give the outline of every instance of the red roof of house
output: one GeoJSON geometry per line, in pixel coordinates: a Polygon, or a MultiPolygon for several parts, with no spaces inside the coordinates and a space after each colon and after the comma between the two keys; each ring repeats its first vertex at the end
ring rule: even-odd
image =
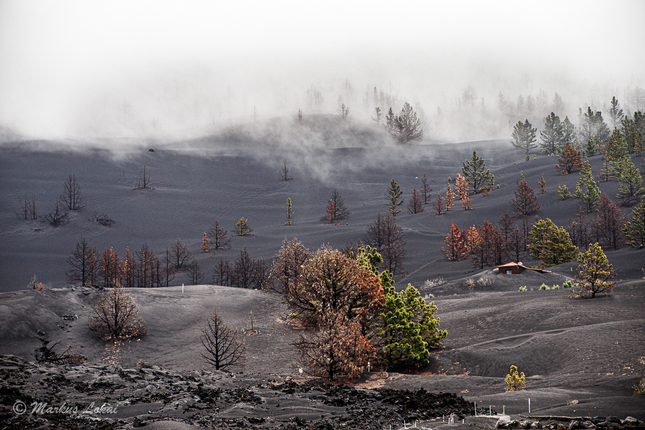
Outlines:
{"type": "Polygon", "coordinates": [[[516,263],[514,262],[510,262],[505,264],[497,266],[498,270],[499,268],[503,268],[520,267],[525,269],[529,269],[529,268],[525,266],[520,262],[516,263]]]}
{"type": "Polygon", "coordinates": [[[516,267],[528,270],[533,270],[541,273],[545,273],[548,272],[542,269],[526,267],[520,262],[516,263],[514,262],[510,262],[505,264],[497,266],[496,267],[497,270],[502,270],[510,268],[516,267]]]}

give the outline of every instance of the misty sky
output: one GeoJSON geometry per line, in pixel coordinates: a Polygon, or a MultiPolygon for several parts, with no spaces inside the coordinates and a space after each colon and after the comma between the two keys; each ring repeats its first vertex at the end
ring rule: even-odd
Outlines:
{"type": "Polygon", "coordinates": [[[368,87],[388,88],[402,99],[421,103],[429,112],[459,96],[468,85],[493,104],[493,97],[503,89],[512,97],[542,89],[561,93],[566,101],[601,103],[633,86],[645,87],[645,0],[582,1],[313,1],[48,1],[0,0],[0,124],[30,135],[102,134],[115,126],[149,128],[151,124],[175,128],[205,125],[222,117],[247,116],[254,112],[262,118],[291,114],[303,103],[304,95],[312,84],[331,95],[347,79],[357,93],[355,104],[368,87]]]}

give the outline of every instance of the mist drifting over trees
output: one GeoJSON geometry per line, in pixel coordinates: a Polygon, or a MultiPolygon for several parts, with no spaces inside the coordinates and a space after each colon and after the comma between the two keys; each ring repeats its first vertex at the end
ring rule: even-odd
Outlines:
{"type": "Polygon", "coordinates": [[[397,114],[408,102],[424,125],[424,139],[444,141],[506,138],[518,120],[539,124],[552,112],[577,124],[579,107],[600,111],[609,119],[614,95],[627,117],[645,106],[644,58],[636,53],[645,33],[639,18],[645,15],[645,5],[640,1],[626,0],[617,2],[542,2],[517,5],[513,2],[469,2],[457,5],[411,1],[401,8],[364,2],[297,5],[287,2],[217,5],[206,2],[62,3],[6,1],[0,5],[0,55],[5,66],[0,69],[0,125],[28,137],[152,137],[172,133],[208,133],[214,128],[245,122],[260,122],[276,117],[336,114],[343,105],[354,121],[371,121],[378,106],[384,117],[390,108],[397,114]]]}

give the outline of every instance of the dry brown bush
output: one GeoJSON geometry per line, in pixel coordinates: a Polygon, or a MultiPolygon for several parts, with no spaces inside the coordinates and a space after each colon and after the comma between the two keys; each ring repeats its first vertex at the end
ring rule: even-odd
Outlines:
{"type": "Polygon", "coordinates": [[[138,315],[138,311],[136,302],[124,287],[118,285],[110,290],[107,296],[102,293],[99,299],[93,308],[95,313],[90,320],[90,327],[95,330],[105,338],[113,340],[139,336],[146,334],[146,330],[143,325],[143,321],[138,315]]]}

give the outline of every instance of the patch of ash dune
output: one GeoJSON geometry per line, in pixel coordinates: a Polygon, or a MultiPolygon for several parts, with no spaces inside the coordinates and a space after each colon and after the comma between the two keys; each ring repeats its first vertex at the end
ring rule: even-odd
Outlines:
{"type": "Polygon", "coordinates": [[[441,311],[441,326],[448,330],[444,354],[464,367],[473,375],[502,377],[507,373],[510,365],[515,365],[529,376],[539,375],[557,386],[569,384],[578,387],[585,387],[592,381],[598,384],[611,384],[608,380],[615,380],[615,388],[628,387],[636,383],[639,374],[634,369],[633,356],[638,354],[633,340],[642,339],[645,320],[639,310],[643,305],[644,295],[642,288],[645,284],[641,281],[636,285],[620,285],[613,296],[589,301],[572,299],[566,290],[536,291],[508,293],[476,293],[464,298],[439,297],[434,300],[441,311]]]}
{"type": "MultiPolygon", "coordinates": [[[[295,368],[295,354],[291,345],[298,333],[279,319],[287,313],[286,307],[279,296],[258,291],[214,286],[187,286],[175,287],[156,289],[133,289],[131,295],[138,303],[141,315],[148,330],[148,335],[136,340],[125,342],[119,350],[121,365],[134,366],[139,360],[178,369],[196,369],[208,367],[202,357],[201,330],[211,313],[217,310],[228,324],[242,333],[254,329],[252,334],[244,336],[247,346],[248,361],[237,370],[270,374],[292,374],[295,368]]],[[[102,361],[106,355],[106,350],[89,327],[89,321],[93,314],[92,305],[98,298],[99,292],[87,290],[62,289],[41,291],[27,290],[2,294],[0,318],[3,328],[0,353],[12,353],[29,360],[45,339],[51,345],[60,343],[60,350],[72,345],[92,362],[102,361]]]]}

